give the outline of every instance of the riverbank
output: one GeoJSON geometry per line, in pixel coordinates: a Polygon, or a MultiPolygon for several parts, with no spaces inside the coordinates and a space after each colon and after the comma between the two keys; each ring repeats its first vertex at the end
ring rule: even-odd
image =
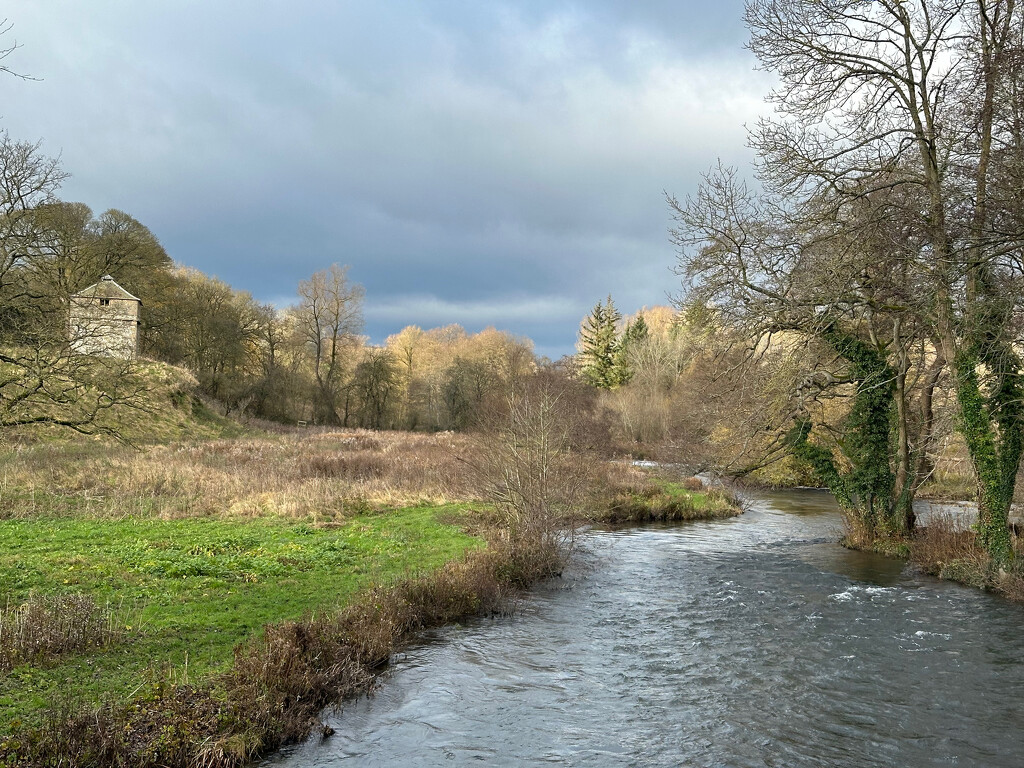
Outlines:
{"type": "MultiPolygon", "coordinates": [[[[128,764],[187,764],[183,744],[229,743],[224,764],[266,748],[308,720],[301,710],[246,710],[250,696],[231,699],[246,659],[259,658],[259,644],[291,632],[337,644],[322,623],[401,587],[423,595],[422,616],[434,615],[440,595],[462,579],[479,584],[481,563],[495,571],[499,563],[486,541],[492,517],[458,471],[457,455],[466,447],[459,436],[308,430],[153,446],[142,452],[117,444],[78,440],[34,442],[6,447],[0,457],[0,691],[0,764],[102,764],[128,760],[128,764]]],[[[470,605],[463,594],[442,616],[489,606],[491,585],[470,605]]],[[[297,702],[315,696],[316,674],[301,682],[286,674],[297,702]]],[[[513,559],[497,585],[517,582],[513,559]]]]}
{"type": "Polygon", "coordinates": [[[993,592],[1016,602],[1024,602],[1024,540],[1011,528],[1011,543],[1015,556],[1008,566],[999,567],[993,562],[985,549],[978,545],[972,525],[977,515],[976,505],[948,499],[937,500],[923,499],[918,503],[918,526],[911,536],[898,539],[873,539],[861,534],[847,523],[841,544],[849,549],[872,552],[911,563],[919,571],[938,578],[993,592]]]}
{"type": "MultiPolygon", "coordinates": [[[[0,684],[0,764],[177,765],[233,766],[305,735],[324,706],[370,687],[380,664],[421,629],[504,608],[508,596],[562,567],[554,535],[519,541],[497,527],[497,517],[462,470],[472,445],[464,436],[310,430],[154,446],[142,452],[122,446],[81,441],[27,444],[4,449],[0,481],[0,684]]],[[[625,498],[633,520],[709,518],[726,514],[725,495],[651,475],[651,471],[611,465],[584,518],[620,522],[625,498]]]]}
{"type": "MultiPolygon", "coordinates": [[[[844,520],[844,532],[840,539],[841,545],[852,550],[870,552],[910,563],[922,573],[968,586],[993,592],[1016,602],[1024,602],[1024,539],[1019,534],[1024,528],[1024,483],[1018,482],[1014,504],[1010,514],[1011,542],[1015,555],[1010,565],[1001,568],[992,563],[986,551],[976,543],[976,537],[972,527],[977,515],[975,502],[977,487],[971,475],[947,466],[919,489],[915,506],[917,514],[917,530],[910,537],[877,539],[866,535],[848,520],[844,520]]],[[[758,492],[786,491],[785,487],[770,487],[749,482],[748,487],[758,492]]]]}
{"type": "Polygon", "coordinates": [[[92,708],[78,706],[48,711],[46,721],[34,727],[21,726],[0,744],[0,764],[32,766],[61,765],[201,766],[220,768],[240,766],[283,745],[303,739],[317,726],[321,710],[342,699],[367,692],[393,653],[423,630],[506,608],[513,592],[550,573],[558,555],[542,542],[504,542],[449,560],[423,576],[406,576],[390,586],[377,585],[362,592],[343,608],[327,608],[299,620],[268,623],[261,632],[235,645],[229,668],[202,675],[186,667],[143,679],[127,698],[92,708]]]}
{"type": "Polygon", "coordinates": [[[231,666],[234,647],[259,632],[264,625],[337,610],[372,585],[390,583],[410,573],[428,573],[485,545],[481,539],[464,534],[455,524],[472,513],[462,505],[402,508],[352,519],[330,527],[279,519],[99,519],[44,517],[0,522],[0,583],[4,584],[6,608],[0,610],[0,730],[13,724],[40,725],[44,712],[65,697],[93,707],[105,702],[123,703],[141,683],[206,682],[231,666]]]}

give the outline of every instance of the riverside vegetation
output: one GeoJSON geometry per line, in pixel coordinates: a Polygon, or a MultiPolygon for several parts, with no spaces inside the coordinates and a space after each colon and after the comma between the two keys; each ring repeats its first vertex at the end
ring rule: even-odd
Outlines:
{"type": "Polygon", "coordinates": [[[604,434],[589,412],[585,390],[564,377],[540,371],[480,433],[406,433],[322,428],[258,430],[240,427],[179,396],[179,416],[163,411],[149,437],[165,438],[140,448],[109,441],[21,435],[0,450],[0,585],[0,765],[237,765],[309,733],[324,706],[368,690],[392,652],[427,627],[508,608],[516,591],[559,570],[574,527],[590,519],[687,519],[737,513],[723,493],[702,488],[699,480],[671,481],[595,450],[604,434]],[[543,465],[545,484],[533,482],[543,465]]]}
{"type": "MultiPolygon", "coordinates": [[[[751,184],[740,169],[719,166],[708,171],[695,194],[682,200],[668,197],[684,290],[678,302],[688,316],[702,318],[710,343],[695,379],[710,381],[697,398],[708,416],[700,427],[723,450],[716,458],[740,475],[759,473],[828,487],[844,511],[848,545],[908,556],[928,571],[1019,596],[1024,584],[1023,549],[1010,522],[1024,450],[1024,336],[1024,209],[1020,195],[1024,138],[1020,120],[1024,79],[1024,7],[1014,0],[950,3],[933,0],[828,3],[797,0],[749,0],[744,4],[750,49],[778,83],[767,99],[774,109],[751,130],[749,138],[757,156],[751,184]],[[913,503],[952,456],[964,459],[960,473],[978,510],[972,530],[959,532],[937,524],[922,532],[913,503]]],[[[593,313],[592,329],[609,316],[610,302],[593,313]]]]}

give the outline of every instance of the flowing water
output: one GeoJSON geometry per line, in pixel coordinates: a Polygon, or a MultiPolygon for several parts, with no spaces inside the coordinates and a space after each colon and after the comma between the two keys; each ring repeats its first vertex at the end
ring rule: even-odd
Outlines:
{"type": "Polygon", "coordinates": [[[337,734],[287,750],[265,764],[274,768],[324,766],[566,765],[571,766],[1023,766],[1024,758],[1024,610],[997,597],[911,573],[898,562],[836,546],[839,523],[831,497],[817,491],[792,491],[758,495],[745,515],[729,520],[586,534],[570,571],[533,591],[512,617],[488,619],[439,631],[398,659],[376,695],[347,705],[327,719],[337,734]]]}

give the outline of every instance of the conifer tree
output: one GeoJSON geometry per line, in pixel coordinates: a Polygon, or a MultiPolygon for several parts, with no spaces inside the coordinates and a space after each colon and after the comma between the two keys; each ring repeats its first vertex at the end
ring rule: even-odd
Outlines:
{"type": "Polygon", "coordinates": [[[582,364],[582,375],[587,382],[596,387],[603,388],[610,388],[616,385],[616,355],[618,344],[616,327],[621,317],[609,294],[604,304],[598,302],[590,313],[584,320],[581,328],[579,345],[582,364]]]}
{"type": "Polygon", "coordinates": [[[614,375],[616,384],[623,385],[631,381],[635,373],[631,359],[631,355],[635,349],[649,338],[650,332],[642,313],[633,321],[628,323],[617,346],[615,357],[614,375]]]}

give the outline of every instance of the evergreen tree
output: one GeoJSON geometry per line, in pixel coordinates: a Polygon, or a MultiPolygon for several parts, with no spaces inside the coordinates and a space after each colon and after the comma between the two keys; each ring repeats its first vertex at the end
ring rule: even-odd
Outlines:
{"type": "Polygon", "coordinates": [[[618,343],[615,355],[614,375],[616,384],[623,385],[631,381],[635,373],[632,364],[631,355],[635,349],[649,338],[650,332],[642,313],[633,321],[628,323],[618,343]]]}
{"type": "Polygon", "coordinates": [[[616,356],[618,345],[616,327],[621,317],[609,294],[604,304],[598,302],[589,315],[585,318],[580,331],[580,355],[582,362],[582,375],[587,382],[596,387],[603,388],[611,388],[617,384],[616,371],[616,356]]]}

